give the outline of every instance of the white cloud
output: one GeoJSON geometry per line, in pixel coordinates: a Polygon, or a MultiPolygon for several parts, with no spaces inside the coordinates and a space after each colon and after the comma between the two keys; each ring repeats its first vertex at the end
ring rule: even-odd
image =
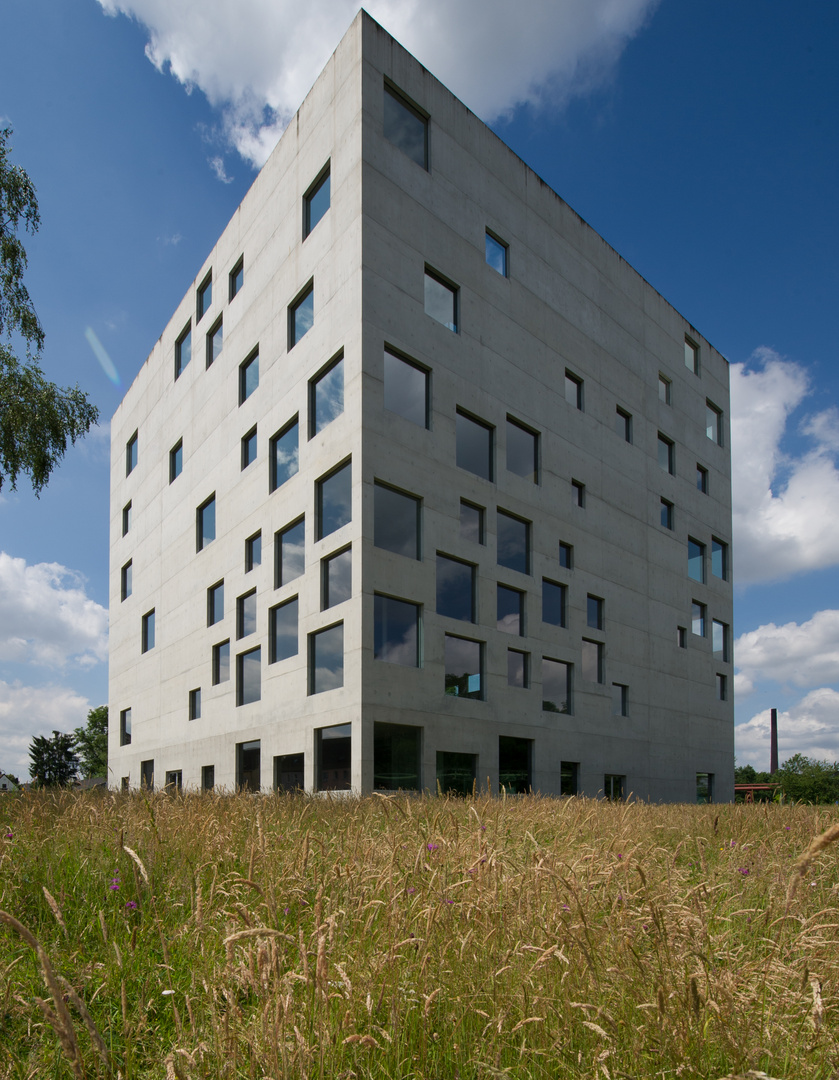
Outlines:
{"type": "MultiPolygon", "coordinates": [[[[807,757],[832,761],[839,760],[839,692],[831,688],[820,688],[811,691],[793,707],[778,714],[779,763],[800,752],[807,757]]],[[[740,765],[751,764],[758,770],[768,770],[770,761],[770,710],[764,710],[735,728],[736,759],[740,765]]]]}
{"type": "Polygon", "coordinates": [[[233,177],[229,176],[226,171],[223,158],[220,156],[215,156],[208,160],[212,170],[218,180],[225,184],[229,184],[233,181],[233,177]]]}
{"type": "Polygon", "coordinates": [[[799,431],[813,441],[813,446],[797,456],[788,455],[781,449],[790,416],[801,405],[809,392],[809,380],[804,369],[764,347],[755,351],[749,365],[735,364],[731,366],[732,483],[735,554],[735,581],[740,584],[777,580],[839,563],[839,545],[836,540],[839,523],[839,473],[834,456],[839,448],[839,415],[834,408],[804,418],[799,431]]]}
{"type": "Polygon", "coordinates": [[[0,680],[0,770],[15,773],[22,781],[29,778],[29,748],[34,735],[51,735],[54,730],[69,732],[85,723],[90,706],[88,699],[68,688],[54,686],[34,688],[15,682],[11,684],[0,680]]]}
{"type": "Polygon", "coordinates": [[[738,672],[734,689],[741,697],[748,693],[759,679],[803,688],[816,687],[839,682],[839,610],[830,609],[818,612],[808,621],[800,624],[792,622],[780,626],[773,623],[763,625],[740,636],[735,643],[735,659],[738,672]]]}
{"type": "MultiPolygon", "coordinates": [[[[515,5],[506,0],[423,0],[370,0],[365,5],[369,13],[482,118],[492,121],[523,102],[561,105],[573,95],[584,93],[608,79],[627,42],[643,27],[660,0],[525,0],[515,5]]],[[[125,14],[146,26],[149,36],[145,54],[159,70],[168,70],[189,90],[200,87],[212,105],[222,111],[223,127],[231,145],[251,164],[261,165],[356,14],[359,0],[315,0],[307,6],[285,0],[168,0],[98,0],[107,14],[125,14]]]]}
{"type": "Polygon", "coordinates": [[[0,551],[0,660],[62,667],[72,660],[81,667],[88,667],[107,659],[107,610],[86,595],[82,576],[57,563],[41,563],[29,566],[25,560],[0,551]]]}

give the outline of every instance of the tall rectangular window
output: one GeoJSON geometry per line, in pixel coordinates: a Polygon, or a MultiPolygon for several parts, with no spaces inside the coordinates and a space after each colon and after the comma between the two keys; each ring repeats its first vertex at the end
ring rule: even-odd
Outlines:
{"type": "Polygon", "coordinates": [[[485,257],[486,263],[499,273],[503,277],[508,277],[508,245],[503,242],[487,231],[485,235],[485,257]]]}
{"type": "Polygon", "coordinates": [[[439,615],[468,622],[475,622],[475,587],[476,569],[474,565],[449,557],[438,552],[436,559],[436,610],[439,615]]]}
{"type": "Polygon", "coordinates": [[[352,483],[351,462],[347,462],[316,482],[317,502],[317,538],[321,539],[349,523],[352,517],[352,483]]]}
{"type": "Polygon", "coordinates": [[[427,267],[425,271],[424,302],[425,312],[434,319],[451,331],[456,333],[458,329],[458,289],[444,280],[427,267]]]}
{"type": "Polygon", "coordinates": [[[523,651],[515,649],[507,649],[507,685],[523,689],[528,688],[530,684],[529,671],[529,654],[523,651]]]}
{"type": "Polygon", "coordinates": [[[201,688],[196,688],[189,691],[188,708],[189,721],[193,721],[201,718],[201,688]]]}
{"type": "Polygon", "coordinates": [[[670,405],[671,403],[671,380],[663,375],[659,373],[658,382],[658,395],[659,399],[663,404],[670,405]]]}
{"type": "Polygon", "coordinates": [[[423,169],[428,169],[428,119],[419,108],[402,95],[398,90],[385,83],[383,101],[383,136],[423,169]]]}
{"type": "Polygon", "coordinates": [[[672,440],[659,432],[657,439],[657,451],[659,467],[670,474],[674,474],[674,445],[672,440]]]}
{"type": "Polygon", "coordinates": [[[275,533],[275,588],[278,588],[303,575],[305,568],[305,521],[302,517],[296,522],[275,533]]]}
{"type": "Polygon", "coordinates": [[[305,789],[304,778],[304,753],[299,753],[274,756],[274,789],[283,792],[301,792],[305,789]]]}
{"type": "Polygon", "coordinates": [[[309,635],[309,693],[313,695],[344,686],[344,669],[343,622],[309,635]]]}
{"type": "Polygon", "coordinates": [[[155,647],[155,608],[142,616],[141,652],[146,653],[155,647]]]}
{"type": "Polygon", "coordinates": [[[227,640],[213,646],[212,659],[212,682],[214,686],[230,680],[230,642],[227,640]]]}
{"type": "Polygon", "coordinates": [[[138,431],[135,431],[126,444],[126,476],[130,475],[138,463],[138,431]]]}
{"type": "Polygon", "coordinates": [[[310,437],[315,436],[344,411],[344,369],[342,354],[310,382],[310,437]]]}
{"type": "Polygon", "coordinates": [[[530,523],[499,509],[497,513],[497,564],[525,574],[530,574],[530,523]]]}
{"type": "Polygon", "coordinates": [[[421,500],[414,496],[394,489],[377,482],[374,486],[374,546],[417,560],[421,558],[420,530],[421,516],[421,500]]]}
{"type": "Polygon", "coordinates": [[[483,643],[446,634],[444,640],[445,672],[445,691],[447,695],[480,699],[484,698],[483,683],[483,643]]]}
{"type": "Polygon", "coordinates": [[[328,162],[304,196],[304,229],[303,233],[304,239],[311,233],[330,207],[330,165],[328,162]]]}
{"type": "Polygon", "coordinates": [[[236,744],[236,782],[237,790],[244,791],[259,792],[261,788],[261,743],[259,739],[236,744]]]}
{"type": "Polygon", "coordinates": [[[579,794],[579,762],[560,761],[560,796],[569,797],[575,796],[579,794]]]}
{"type": "Polygon", "coordinates": [[[179,793],[182,789],[182,770],[166,771],[166,777],[165,786],[168,793],[172,794],[179,793]]]}
{"type": "Polygon", "coordinates": [[[257,597],[256,588],[237,598],[237,640],[256,632],[257,612],[257,597]]]}
{"type": "Polygon", "coordinates": [[[582,645],[581,658],[582,676],[583,680],[589,682],[603,683],[603,655],[604,647],[602,643],[583,638],[582,645]]]}
{"type": "Polygon", "coordinates": [[[694,600],[692,603],[692,624],[691,622],[692,633],[697,636],[705,637],[706,607],[705,605],[694,600]]]}
{"type": "Polygon", "coordinates": [[[140,763],[140,772],[141,788],[145,790],[153,790],[154,786],[154,759],[149,759],[140,763]]]}
{"type": "Polygon", "coordinates": [[[132,520],[132,501],[131,500],[123,507],[122,516],[122,535],[125,536],[130,531],[132,520]]]}
{"type": "Polygon", "coordinates": [[[543,578],[542,585],[542,621],[547,624],[562,627],[567,625],[566,605],[567,601],[567,590],[566,586],[543,578]]]}
{"type": "Polygon", "coordinates": [[[170,451],[169,460],[169,482],[172,483],[181,473],[183,469],[183,441],[181,438],[170,451]]]}
{"type": "Polygon", "coordinates": [[[404,666],[418,667],[420,663],[419,653],[420,637],[420,608],[418,604],[387,596],[376,594],[374,598],[374,658],[382,661],[404,666]]]}
{"type": "Polygon", "coordinates": [[[201,791],[212,791],[214,787],[214,765],[207,765],[201,767],[201,791]]]}
{"type": "Polygon", "coordinates": [[[192,350],[191,341],[191,320],[182,332],[175,344],[174,373],[175,380],[177,380],[190,362],[192,350]]]}
{"type": "Polygon", "coordinates": [[[497,584],[497,610],[496,625],[497,629],[502,631],[520,636],[524,636],[524,593],[520,591],[501,584],[497,584]]]}
{"type": "Polygon", "coordinates": [[[600,630],[604,629],[604,600],[588,593],[587,598],[587,623],[588,627],[600,630]]]}
{"type": "Polygon", "coordinates": [[[717,444],[723,446],[723,414],[721,410],[708,400],[706,400],[706,433],[707,437],[717,444]]]}
{"type": "Polygon", "coordinates": [[[612,711],[613,715],[626,717],[628,714],[628,687],[624,684],[612,683],[612,711]]]}
{"type": "Polygon", "coordinates": [[[549,658],[542,657],[542,707],[544,711],[569,714],[573,712],[571,695],[572,691],[572,664],[549,658]]]}
{"type": "Polygon", "coordinates": [[[559,562],[560,566],[566,569],[573,569],[573,545],[560,541],[559,544],[559,562]]]}
{"type": "Polygon", "coordinates": [[[582,482],[572,479],[571,483],[572,493],[572,500],[575,505],[580,508],[585,508],[585,486],[582,482]]]}
{"type": "Polygon", "coordinates": [[[239,405],[243,404],[254,392],[259,386],[259,353],[256,349],[241,364],[239,370],[239,405]]]}
{"type": "Polygon", "coordinates": [[[485,509],[461,499],[460,506],[460,535],[462,539],[481,545],[485,544],[485,509]]]}
{"type": "Polygon", "coordinates": [[[716,694],[717,700],[723,701],[727,700],[727,678],[725,674],[721,673],[716,673],[716,694]]]}
{"type": "Polygon", "coordinates": [[[489,480],[493,480],[492,443],[493,428],[489,425],[458,410],[456,416],[456,464],[482,478],[489,480]]]}
{"type": "Polygon", "coordinates": [[[245,469],[256,460],[257,452],[257,427],[255,426],[241,439],[241,470],[245,469]]]}
{"type": "Polygon", "coordinates": [[[697,462],[696,471],[696,484],[697,490],[704,494],[708,494],[708,470],[697,462]]]}
{"type": "Polygon", "coordinates": [[[427,370],[385,348],[384,355],[384,408],[424,428],[429,427],[429,374],[427,370]]]}
{"type": "Polygon", "coordinates": [[[713,786],[714,774],[706,773],[696,773],[696,799],[697,803],[711,803],[713,800],[713,786]]]}
{"type": "Polygon", "coordinates": [[[207,625],[211,626],[222,620],[224,616],[224,581],[222,580],[208,588],[207,593],[207,625]]]}
{"type": "Polygon", "coordinates": [[[212,271],[210,271],[198,288],[196,296],[196,321],[200,321],[203,316],[210,308],[212,301],[212,271]]]}
{"type": "Polygon", "coordinates": [[[214,540],[216,536],[216,498],[214,494],[196,509],[196,550],[201,551],[206,545],[214,540]]]}
{"type": "Polygon", "coordinates": [[[669,530],[673,530],[674,526],[673,518],[674,510],[673,503],[661,497],[660,502],[660,522],[661,526],[669,530]]]}
{"type": "Polygon", "coordinates": [[[218,359],[221,354],[223,343],[223,317],[220,315],[216,322],[207,333],[206,338],[205,367],[208,368],[218,359]]]}
{"type": "Polygon", "coordinates": [[[350,599],[352,591],[352,550],[350,546],[321,560],[322,610],[326,610],[350,599]]]}
{"type": "Polygon", "coordinates": [[[704,583],[705,579],[705,546],[692,538],[688,537],[688,574],[689,578],[697,582],[704,583]]]}
{"type": "Polygon", "coordinates": [[[273,492],[299,471],[299,431],[298,418],[296,417],[270,439],[270,464],[269,489],[273,492]]]}
{"type": "Polygon", "coordinates": [[[725,662],[729,662],[730,658],[729,633],[729,628],[727,624],[717,620],[712,620],[712,646],[714,657],[725,662]]]}
{"type": "Polygon", "coordinates": [[[632,415],[619,406],[616,406],[616,429],[618,436],[628,443],[632,442],[632,415]]]}
{"type": "Polygon", "coordinates": [[[583,394],[583,380],[566,369],[565,375],[564,390],[566,402],[574,408],[582,412],[584,405],[583,394]]]}
{"type": "Polygon", "coordinates": [[[245,544],[245,572],[248,573],[261,564],[261,531],[246,539],[245,544]]]}
{"type": "Polygon", "coordinates": [[[132,736],[131,731],[131,718],[132,712],[131,707],[120,711],[120,746],[130,745],[132,736]]]}
{"type": "Polygon", "coordinates": [[[340,790],[350,790],[352,785],[351,780],[352,752],[351,723],[346,723],[316,730],[317,791],[340,790]]]}
{"type": "Polygon", "coordinates": [[[535,432],[531,431],[508,416],[507,418],[506,433],[507,446],[506,465],[508,471],[524,479],[534,483],[538,483],[538,436],[535,432]]]}
{"type": "Polygon", "coordinates": [[[293,301],[288,310],[288,350],[292,349],[312,327],[314,315],[314,297],[313,282],[310,282],[299,296],[293,301]]]}
{"type": "Polygon", "coordinates": [[[626,776],[617,774],[606,774],[604,777],[604,797],[609,801],[617,802],[622,801],[625,797],[625,792],[626,776]]]}
{"type": "Polygon", "coordinates": [[[259,701],[261,697],[261,648],[257,647],[237,656],[237,707],[259,701]]]}
{"type": "Polygon", "coordinates": [[[132,584],[133,574],[132,569],[134,561],[130,560],[121,568],[121,601],[125,600],[132,595],[132,584]]]}
{"type": "Polygon", "coordinates": [[[231,302],[241,289],[243,285],[244,275],[244,260],[241,256],[229,274],[229,299],[231,302]]]}
{"type": "Polygon", "coordinates": [[[532,770],[533,740],[510,736],[499,736],[498,760],[499,772],[499,788],[509,794],[528,794],[532,788],[532,770]]]}
{"type": "Polygon", "coordinates": [[[270,609],[269,616],[269,663],[275,663],[294,656],[298,655],[298,598],[295,597],[270,609]]]}
{"type": "Polygon", "coordinates": [[[699,374],[699,348],[697,344],[690,339],[686,337],[684,344],[684,358],[686,367],[694,374],[699,374]]]}
{"type": "Polygon", "coordinates": [[[723,580],[727,580],[729,572],[728,563],[728,545],[722,541],[716,538],[712,538],[712,545],[711,568],[712,575],[723,580]]]}

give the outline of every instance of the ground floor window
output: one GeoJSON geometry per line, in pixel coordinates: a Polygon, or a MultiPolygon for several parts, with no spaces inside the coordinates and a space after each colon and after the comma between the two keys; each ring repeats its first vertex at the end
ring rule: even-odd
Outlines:
{"type": "Polygon", "coordinates": [[[607,799],[611,801],[619,801],[625,799],[625,776],[616,774],[606,774],[604,777],[604,794],[607,799]]]}
{"type": "Polygon", "coordinates": [[[533,741],[519,737],[499,736],[499,789],[503,789],[508,794],[524,794],[530,791],[532,787],[532,751],[533,741]]]}
{"type": "Polygon", "coordinates": [[[259,740],[255,740],[236,744],[236,785],[238,790],[259,792],[261,788],[261,744],[259,740]]]}
{"type": "Polygon", "coordinates": [[[317,738],[317,787],[318,791],[337,790],[351,790],[351,753],[352,749],[351,724],[350,723],[319,729],[316,734],[317,738]]]}
{"type": "Polygon", "coordinates": [[[128,793],[130,789],[130,780],[128,776],[121,777],[121,793],[128,793]]]}
{"type": "Polygon", "coordinates": [[[274,787],[276,791],[287,792],[303,791],[304,787],[304,756],[303,753],[274,756],[274,787]]]}
{"type": "Polygon", "coordinates": [[[201,774],[201,786],[203,791],[209,791],[214,789],[214,765],[207,765],[202,767],[201,774]]]}
{"type": "Polygon", "coordinates": [[[154,789],[154,759],[141,762],[140,773],[141,787],[150,790],[154,789]]]}
{"type": "Polygon", "coordinates": [[[437,751],[436,758],[436,780],[438,793],[445,795],[452,794],[470,797],[474,792],[477,770],[477,755],[466,753],[443,751],[437,751]]]}
{"type": "Polygon", "coordinates": [[[696,799],[697,803],[709,803],[713,802],[713,786],[714,774],[706,773],[696,773],[696,799]]]}
{"type": "Polygon", "coordinates": [[[170,793],[179,793],[182,789],[182,770],[166,771],[166,790],[170,793]]]}
{"type": "Polygon", "coordinates": [[[579,794],[579,763],[573,762],[561,761],[560,786],[560,796],[574,796],[579,794]]]}
{"type": "Polygon", "coordinates": [[[421,739],[422,729],[418,727],[383,723],[374,723],[374,788],[378,790],[417,790],[421,787],[420,774],[421,739]]]}

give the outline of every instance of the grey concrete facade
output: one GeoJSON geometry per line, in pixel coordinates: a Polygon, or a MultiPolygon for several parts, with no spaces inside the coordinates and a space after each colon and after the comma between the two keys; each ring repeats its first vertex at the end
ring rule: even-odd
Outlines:
{"type": "Polygon", "coordinates": [[[693,801],[709,784],[715,801],[733,798],[731,515],[728,365],[724,358],[473,114],[362,11],[353,23],[196,277],[112,420],[109,782],[134,788],[153,774],[154,784],[323,788],[482,787],[693,801]],[[311,288],[313,319],[293,333],[298,301],[311,288]],[[202,508],[214,496],[214,535],[201,544],[202,508]],[[296,419],[299,449],[289,465],[287,431],[296,419]],[[310,197],[328,168],[329,192],[310,197]],[[315,216],[328,206],[307,236],[306,205],[315,216]],[[247,361],[258,352],[258,386],[247,361]],[[439,320],[449,302],[454,330],[439,320]]]}

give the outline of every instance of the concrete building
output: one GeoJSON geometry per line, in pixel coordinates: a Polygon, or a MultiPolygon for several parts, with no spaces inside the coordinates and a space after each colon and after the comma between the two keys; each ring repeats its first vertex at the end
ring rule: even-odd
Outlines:
{"type": "Polygon", "coordinates": [[[504,789],[677,800],[733,798],[732,607],[728,364],[723,357],[498,138],[363,11],[354,21],[182,300],[112,420],[110,702],[109,768],[112,785],[333,789],[504,789]]]}

